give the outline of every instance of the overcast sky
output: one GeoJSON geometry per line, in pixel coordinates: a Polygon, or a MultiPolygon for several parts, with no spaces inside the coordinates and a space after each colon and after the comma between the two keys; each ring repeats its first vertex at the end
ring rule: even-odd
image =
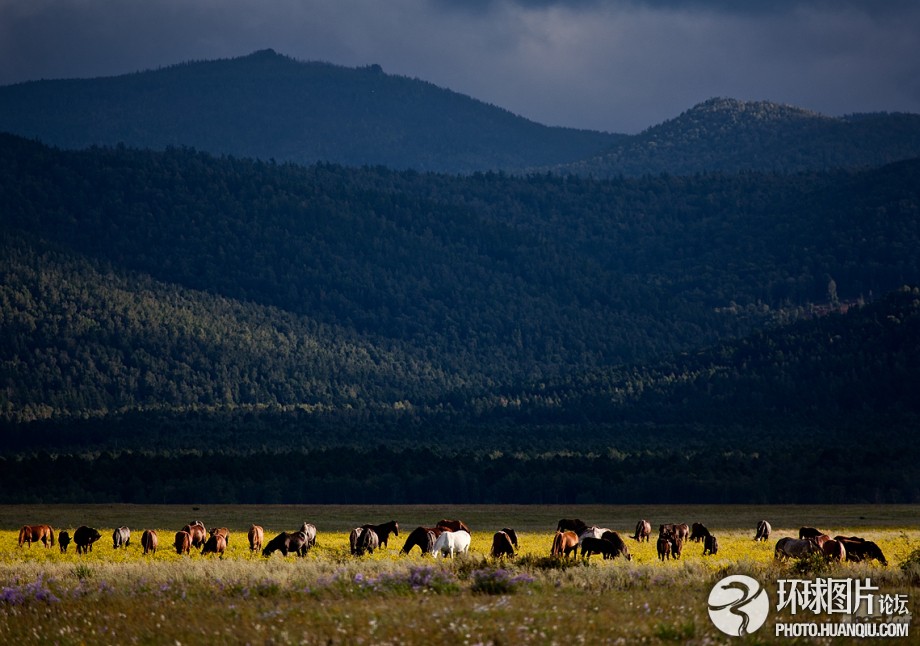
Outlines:
{"type": "Polygon", "coordinates": [[[351,67],[378,63],[389,73],[416,77],[493,104],[544,124],[633,133],[674,117],[699,102],[715,96],[786,103],[832,115],[872,111],[920,111],[920,3],[915,0],[433,0],[0,0],[0,86],[33,79],[115,75],[195,60],[235,57],[268,47],[299,60],[320,60],[351,67]]]}

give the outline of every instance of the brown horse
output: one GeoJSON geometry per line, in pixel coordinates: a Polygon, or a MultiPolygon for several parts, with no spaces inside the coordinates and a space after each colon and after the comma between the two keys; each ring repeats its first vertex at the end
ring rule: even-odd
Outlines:
{"type": "Polygon", "coordinates": [[[571,555],[576,558],[579,545],[579,536],[573,531],[567,530],[565,531],[557,531],[554,537],[551,549],[551,556],[568,558],[571,555]]]}
{"type": "Polygon", "coordinates": [[[191,542],[191,538],[188,532],[184,531],[180,531],[175,534],[174,546],[176,550],[177,554],[190,554],[191,542]]]}
{"type": "Polygon", "coordinates": [[[839,541],[831,539],[827,539],[821,546],[823,554],[826,560],[841,562],[846,561],[847,553],[843,543],[839,541]]]}
{"type": "Polygon", "coordinates": [[[415,529],[411,531],[404,545],[400,552],[404,554],[409,554],[414,547],[418,546],[423,555],[430,553],[436,540],[444,530],[443,528],[419,526],[415,529]]]}
{"type": "Polygon", "coordinates": [[[223,534],[218,531],[212,532],[202,549],[201,554],[205,555],[213,553],[218,555],[220,559],[222,559],[227,546],[227,542],[224,534],[223,534]]]}
{"type": "Polygon", "coordinates": [[[196,523],[184,526],[180,531],[183,531],[189,534],[191,545],[196,548],[202,548],[207,538],[207,532],[203,524],[199,524],[200,520],[196,523]]]}
{"type": "Polygon", "coordinates": [[[21,548],[25,542],[31,548],[31,542],[41,542],[45,548],[53,547],[55,543],[54,533],[52,527],[48,525],[27,525],[20,528],[18,544],[21,548]]]}
{"type": "Polygon", "coordinates": [[[218,535],[222,536],[227,547],[229,545],[229,529],[225,527],[218,528],[213,528],[209,530],[209,536],[214,537],[212,536],[218,535]]]}
{"type": "Polygon", "coordinates": [[[471,534],[471,531],[467,525],[460,520],[442,519],[435,526],[444,529],[442,530],[457,531],[463,530],[471,534]]]}
{"type": "Polygon", "coordinates": [[[250,552],[256,552],[261,551],[264,538],[264,530],[261,526],[253,524],[250,528],[248,534],[249,545],[250,547],[250,552]]]}

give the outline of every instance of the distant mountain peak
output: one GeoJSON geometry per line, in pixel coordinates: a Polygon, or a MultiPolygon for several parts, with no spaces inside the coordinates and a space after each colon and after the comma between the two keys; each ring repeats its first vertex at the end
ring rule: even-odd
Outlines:
{"type": "Polygon", "coordinates": [[[651,128],[646,132],[661,128],[669,124],[681,124],[689,121],[708,120],[725,121],[769,124],[780,123],[787,123],[794,120],[807,119],[832,120],[832,118],[813,111],[790,105],[763,100],[747,101],[722,97],[713,97],[694,106],[677,117],[651,128]]]}

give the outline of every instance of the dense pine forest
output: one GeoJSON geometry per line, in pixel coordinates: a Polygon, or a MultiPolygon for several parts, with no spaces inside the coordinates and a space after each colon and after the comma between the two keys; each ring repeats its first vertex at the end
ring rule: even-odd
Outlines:
{"type": "Polygon", "coordinates": [[[915,438],[920,411],[920,116],[887,113],[830,118],[779,104],[712,99],[634,137],[546,127],[420,81],[387,75],[377,66],[357,69],[298,62],[268,50],[238,59],[198,62],[108,79],[34,82],[0,89],[0,181],[0,502],[281,503],[920,502],[915,438]]]}

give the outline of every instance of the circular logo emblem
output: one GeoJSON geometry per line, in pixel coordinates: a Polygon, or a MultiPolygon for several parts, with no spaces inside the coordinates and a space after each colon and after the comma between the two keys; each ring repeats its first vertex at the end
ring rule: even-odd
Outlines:
{"type": "Polygon", "coordinates": [[[769,612],[769,600],[765,590],[756,579],[742,575],[733,575],[720,580],[711,591],[708,600],[710,617],[714,625],[724,633],[734,636],[743,636],[757,630],[764,624],[769,612]]]}

